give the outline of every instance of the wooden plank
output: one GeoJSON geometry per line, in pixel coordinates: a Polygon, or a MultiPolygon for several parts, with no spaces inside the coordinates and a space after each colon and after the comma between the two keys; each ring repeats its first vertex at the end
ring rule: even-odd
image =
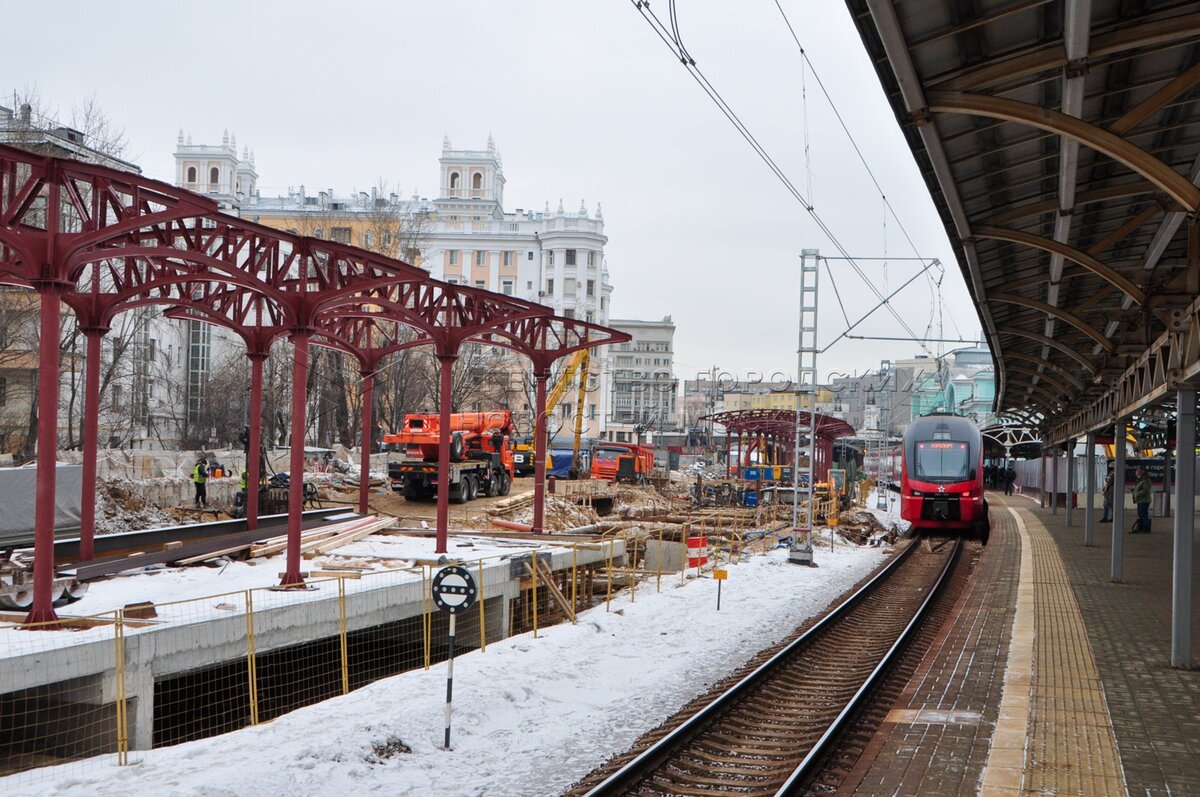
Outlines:
{"type": "Polygon", "coordinates": [[[390,518],[380,519],[361,528],[350,530],[337,536],[321,541],[311,546],[302,546],[301,553],[310,552],[317,554],[324,554],[333,549],[365,537],[389,525],[394,521],[390,518]]]}
{"type": "MultiPolygon", "coordinates": [[[[574,620],[574,614],[570,604],[554,582],[553,572],[547,563],[539,562],[537,570],[540,586],[545,588],[557,602],[568,617],[574,620]]],[[[532,577],[533,569],[529,562],[525,562],[525,569],[532,577]]]]}

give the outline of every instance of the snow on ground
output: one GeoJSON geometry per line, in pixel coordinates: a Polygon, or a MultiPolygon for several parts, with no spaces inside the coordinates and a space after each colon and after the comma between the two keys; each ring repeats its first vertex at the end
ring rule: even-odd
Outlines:
{"type": "MultiPolygon", "coordinates": [[[[144,628],[131,627],[127,633],[151,632],[156,624],[195,622],[244,611],[244,600],[233,592],[276,586],[285,567],[284,553],[242,561],[230,561],[216,567],[194,566],[180,567],[152,566],[92,582],[82,600],[59,612],[65,616],[88,616],[111,612],[132,603],[148,601],[156,603],[156,622],[144,628]]],[[[434,536],[373,535],[337,548],[337,557],[321,557],[303,562],[304,570],[319,570],[325,560],[378,559],[375,569],[393,571],[389,576],[378,576],[346,581],[345,590],[348,595],[393,585],[399,579],[421,580],[420,570],[393,572],[413,566],[415,560],[436,561],[434,536]]],[[[448,536],[448,559],[470,561],[514,554],[515,550],[564,550],[552,537],[536,541],[498,539],[469,533],[448,536]]],[[[89,630],[42,631],[33,639],[26,632],[0,633],[0,658],[109,638],[112,630],[102,627],[89,630]]],[[[277,602],[300,602],[335,598],[339,592],[336,582],[316,580],[310,592],[277,593],[277,602]]]]}
{"type": "Polygon", "coordinates": [[[817,549],[817,569],[786,564],[786,551],[778,549],[730,566],[719,613],[715,611],[717,582],[707,579],[665,582],[657,595],[653,579],[639,587],[635,602],[623,591],[607,613],[603,604],[580,615],[578,625],[561,625],[514,637],[459,657],[455,662],[453,750],[442,751],[446,665],[386,678],[348,695],[290,713],[272,723],[173,747],[131,753],[134,766],[116,767],[114,755],[40,772],[36,785],[8,781],[28,780],[30,773],[0,780],[4,795],[203,795],[207,796],[347,794],[532,796],[558,794],[594,767],[619,752],[758,651],[782,638],[881,563],[886,554],[879,549],[840,545],[833,551],[817,549]],[[381,758],[372,747],[400,739],[412,751],[381,758]]]}

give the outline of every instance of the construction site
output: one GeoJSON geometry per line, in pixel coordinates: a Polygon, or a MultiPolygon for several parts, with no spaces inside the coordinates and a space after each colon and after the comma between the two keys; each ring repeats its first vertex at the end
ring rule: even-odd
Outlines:
{"type": "MultiPolygon", "coordinates": [[[[501,294],[440,282],[404,262],[331,242],[275,232],[218,212],[204,197],[123,172],[0,146],[1,204],[9,209],[0,239],[5,278],[38,294],[43,334],[52,334],[65,303],[87,332],[82,448],[0,471],[6,504],[0,583],[3,727],[0,770],[11,774],[111,752],[124,764],[131,752],[224,733],[348,692],[377,679],[442,661],[453,638],[429,591],[437,570],[453,562],[476,574],[480,600],[460,619],[460,652],[565,622],[617,596],[710,576],[748,557],[783,546],[797,563],[812,563],[813,544],[879,546],[894,542],[899,530],[862,507],[873,488],[851,446],[834,456],[834,442],[855,432],[845,422],[810,411],[732,412],[710,417],[724,435],[708,455],[686,455],[642,444],[589,440],[583,434],[590,351],[628,340],[628,335],[501,294]],[[100,345],[118,313],[153,305],[232,331],[244,341],[250,368],[249,411],[241,449],[183,451],[110,449],[97,446],[100,345]],[[286,338],[292,351],[291,440],[305,439],[309,343],[359,361],[362,440],[372,440],[375,376],[390,356],[417,346],[431,346],[441,367],[439,412],[407,415],[374,449],[268,447],[262,429],[262,367],[273,343],[286,338]],[[462,345],[500,347],[528,362],[536,394],[534,421],[522,435],[509,408],[453,413],[454,366],[462,345]],[[32,265],[49,251],[61,252],[52,281],[32,265]],[[559,407],[569,423],[549,429],[559,407]]],[[[58,350],[43,347],[37,410],[38,451],[56,451],[58,350]]]]}

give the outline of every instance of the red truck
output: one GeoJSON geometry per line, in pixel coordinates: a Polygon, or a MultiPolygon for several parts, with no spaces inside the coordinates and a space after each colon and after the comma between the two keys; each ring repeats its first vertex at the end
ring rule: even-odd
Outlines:
{"type": "Polygon", "coordinates": [[[591,478],[597,480],[626,482],[631,483],[644,483],[648,482],[654,463],[654,455],[650,448],[638,445],[606,442],[599,445],[593,451],[591,462],[591,478]]]}
{"type": "MultiPolygon", "coordinates": [[[[514,432],[512,414],[507,409],[487,412],[455,413],[450,415],[449,501],[462,504],[481,494],[492,496],[509,494],[514,476],[514,464],[511,438],[514,432]]],[[[388,463],[389,478],[394,490],[402,492],[406,500],[429,500],[436,497],[439,459],[440,416],[436,414],[414,414],[406,416],[400,433],[384,435],[383,440],[403,455],[402,459],[388,463]]]]}

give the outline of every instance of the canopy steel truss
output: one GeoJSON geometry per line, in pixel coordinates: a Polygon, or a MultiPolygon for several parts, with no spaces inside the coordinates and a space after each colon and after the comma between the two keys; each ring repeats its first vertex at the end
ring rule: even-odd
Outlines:
{"type": "MultiPolygon", "coordinates": [[[[294,346],[291,473],[295,485],[302,484],[309,339],[356,357],[363,379],[364,424],[360,510],[366,511],[374,375],[387,355],[414,345],[432,345],[441,364],[441,412],[449,414],[453,364],[463,342],[485,341],[529,356],[537,373],[547,372],[557,358],[576,350],[630,339],[621,332],[552,315],[547,307],[487,291],[439,282],[418,267],[351,246],[278,231],[220,213],[211,199],[135,174],[0,146],[0,282],[39,293],[41,340],[58,340],[62,302],[74,311],[87,341],[84,425],[84,496],[81,559],[93,556],[100,344],[116,315],[139,307],[165,305],[167,316],[197,319],[229,328],[243,339],[251,365],[250,447],[257,452],[261,435],[262,364],[275,340],[289,335],[294,346]]],[[[34,602],[26,623],[53,623],[53,529],[59,362],[58,346],[42,346],[39,363],[34,602]]],[[[286,586],[301,586],[299,543],[303,488],[290,490],[286,586]]],[[[447,552],[449,424],[443,421],[439,472],[437,553],[447,552]]],[[[247,522],[252,529],[257,521],[257,490],[247,490],[247,522]]],[[[258,456],[248,457],[248,484],[258,484],[258,456]]]]}

